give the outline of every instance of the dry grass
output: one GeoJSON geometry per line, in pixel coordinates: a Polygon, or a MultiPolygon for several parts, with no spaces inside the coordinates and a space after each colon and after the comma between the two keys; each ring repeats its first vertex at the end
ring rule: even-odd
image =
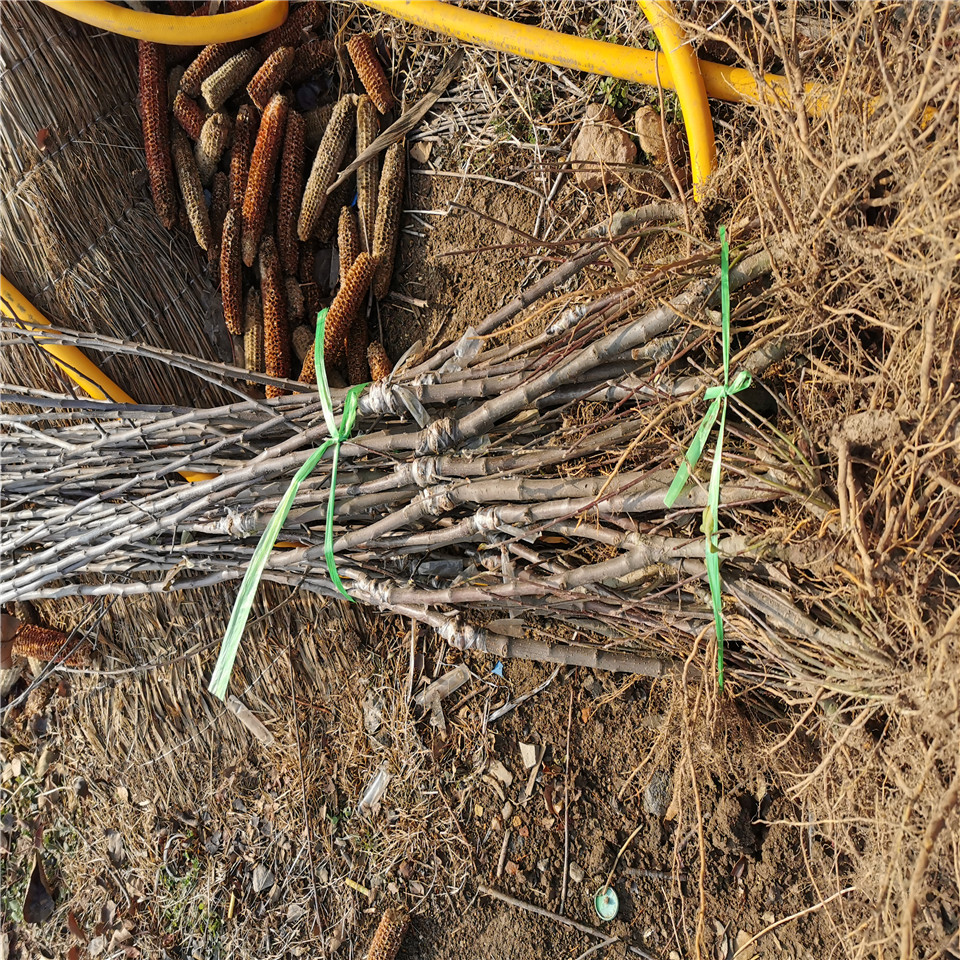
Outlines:
{"type": "MultiPolygon", "coordinates": [[[[788,641],[731,602],[727,630],[772,663],[795,658],[796,683],[774,708],[785,718],[777,742],[756,745],[756,754],[777,767],[790,806],[784,818],[809,854],[810,904],[826,903],[834,953],[852,958],[942,956],[955,941],[960,880],[957,731],[960,720],[960,593],[957,363],[960,333],[957,21],[950,6],[864,4],[839,14],[801,3],[786,13],[772,4],[696,4],[688,25],[693,33],[725,19],[703,42],[710,56],[826,81],[836,89],[836,109],[809,121],[792,106],[717,107],[720,168],[686,236],[669,235],[633,252],[635,269],[712,250],[715,223],[743,224],[764,244],[788,242],[792,255],[736,315],[741,345],[781,344],[786,357],[765,382],[776,399],[772,423],[734,425],[736,458],[776,464],[787,482],[810,491],[810,503],[773,513],[738,511],[727,521],[791,548],[794,597],[818,623],[856,625],[874,659],[873,668],[845,674],[842,655],[796,638],[788,641]],[[936,114],[923,130],[914,122],[928,105],[936,114]],[[826,901],[852,884],[857,894],[826,901]]],[[[279,957],[327,949],[372,925],[365,898],[344,884],[349,879],[417,909],[458,894],[473,874],[471,786],[482,776],[490,744],[480,712],[452,713],[446,742],[411,715],[406,695],[407,627],[276,587],[267,589],[234,685],[276,739],[262,746],[203,689],[232,597],[220,588],[201,595],[134,599],[93,608],[78,600],[41,606],[52,626],[95,622],[104,670],[72,676],[73,698],[55,703],[62,754],[55,782],[69,798],[77,776],[91,785],[92,797],[53,803],[47,816],[64,835],[63,880],[73,897],[58,908],[58,945],[66,944],[66,909],[91,931],[108,892],[122,914],[141,897],[137,944],[147,953],[180,946],[279,957]],[[393,777],[385,808],[370,818],[354,813],[362,789],[384,763],[393,777]],[[268,866],[278,883],[258,896],[251,888],[255,866],[268,866]],[[127,860],[111,862],[106,830],[122,834],[127,860]],[[457,792],[437,756],[455,757],[457,792]],[[364,702],[381,714],[375,731],[364,726],[364,702]]],[[[184,235],[160,229],[143,185],[134,102],[134,52],[123,42],[72,28],[42,7],[14,13],[4,5],[3,269],[37,304],[79,328],[95,329],[212,359],[209,310],[216,292],[184,235]],[[33,145],[53,103],[63,112],[53,151],[33,145]],[[89,65],[64,79],[59,62],[89,65]],[[99,165],[100,178],[81,171],[78,159],[99,165]]],[[[538,196],[538,240],[568,241],[615,209],[643,202],[636,188],[593,196],[572,185],[561,164],[586,101],[619,95],[636,103],[639,91],[600,89],[603,81],[471,48],[464,73],[411,139],[432,140],[437,169],[519,185],[538,196]]],[[[699,790],[743,721],[710,684],[678,686],[651,765],[681,749],[679,840],[700,823],[699,790]]],[[[334,4],[330,35],[382,27],[409,103],[428,87],[450,49],[428,34],[334,4]]],[[[617,4],[486,4],[486,12],[645,46],[649,35],[633,5],[617,4]]],[[[220,392],[166,366],[118,358],[106,370],[146,398],[212,405],[220,392]]],[[[676,405],[650,411],[649,434],[627,469],[670,460],[698,414],[676,405]]],[[[0,363],[3,381],[55,384],[34,351],[5,347],[0,363]]],[[[769,708],[761,678],[745,674],[730,684],[746,710],[769,708]]],[[[556,305],[615,282],[605,263],[556,305]]],[[[704,337],[688,356],[705,370],[717,369],[716,345],[704,337]]],[[[677,944],[706,947],[703,910],[677,944]]],[[[442,644],[421,634],[421,648],[436,665],[446,660],[442,644]]],[[[533,277],[550,269],[519,236],[533,277]]],[[[38,739],[26,726],[11,741],[33,749],[38,739]]],[[[569,431],[582,431],[588,409],[570,416],[569,431]]]]}

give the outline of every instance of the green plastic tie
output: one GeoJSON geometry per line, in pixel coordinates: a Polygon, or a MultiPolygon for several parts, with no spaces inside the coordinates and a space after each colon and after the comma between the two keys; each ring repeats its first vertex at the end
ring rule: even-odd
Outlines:
{"type": "Polygon", "coordinates": [[[721,297],[722,319],[723,384],[708,388],[705,392],[705,399],[712,401],[698,428],[664,500],[666,508],[672,507],[682,491],[701,456],[712,429],[719,416],[719,424],[708,491],[708,503],[703,512],[702,529],[706,538],[705,560],[710,588],[718,646],[718,681],[721,691],[723,687],[723,663],[724,641],[722,613],[722,588],[720,578],[720,559],[718,549],[718,523],[723,445],[728,399],[751,385],[752,379],[750,371],[739,371],[731,382],[729,372],[730,336],[729,252],[725,228],[720,226],[721,252],[721,297]]]}
{"type": "Polygon", "coordinates": [[[337,570],[333,547],[333,525],[338,464],[341,444],[350,437],[356,420],[359,398],[368,383],[350,387],[345,398],[343,414],[338,426],[334,413],[324,361],[323,346],[327,309],[318,313],[314,347],[314,356],[321,406],[330,436],[308,458],[296,473],[265,529],[254,553],[240,587],[223,640],[208,690],[222,700],[225,696],[241,640],[266,563],[293,505],[302,482],[309,477],[329,448],[334,449],[324,531],[324,553],[328,572],[338,591],[348,600],[354,600],[347,592],[337,570]]]}

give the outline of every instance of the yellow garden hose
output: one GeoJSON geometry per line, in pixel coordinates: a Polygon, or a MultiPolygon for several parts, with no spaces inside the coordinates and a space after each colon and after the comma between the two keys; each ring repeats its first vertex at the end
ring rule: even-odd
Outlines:
{"type": "Polygon", "coordinates": [[[639,0],[640,7],[655,32],[672,77],[681,107],[690,153],[694,199],[700,201],[702,185],[714,168],[716,161],[716,144],[705,84],[700,68],[700,63],[677,20],[672,0],[639,0]]]}
{"type": "MultiPolygon", "coordinates": [[[[108,377],[76,347],[48,342],[38,339],[36,344],[51,355],[55,364],[59,367],[92,398],[132,404],[137,403],[121,387],[108,377]]],[[[35,332],[41,328],[51,326],[50,322],[6,277],[0,276],[0,297],[2,301],[2,315],[27,330],[35,332]]]]}
{"type": "MultiPolygon", "coordinates": [[[[37,337],[36,344],[53,357],[53,362],[72,380],[93,399],[106,400],[134,405],[138,402],[128,394],[101,370],[78,348],[67,345],[52,343],[37,337]]],[[[36,333],[45,327],[51,326],[50,321],[6,278],[0,275],[0,301],[3,316],[28,331],[36,333]]],[[[181,475],[189,481],[199,481],[213,478],[218,475],[191,471],[181,471],[181,475]]]]}
{"type": "Polygon", "coordinates": [[[242,10],[206,17],[186,17],[143,12],[100,0],[41,0],[47,5],[68,16],[104,30],[144,41],[171,45],[202,46],[251,38],[274,29],[285,21],[288,10],[288,0],[265,0],[242,10]]]}
{"type": "MultiPolygon", "coordinates": [[[[658,81],[664,88],[676,90],[677,86],[669,61],[657,63],[657,54],[651,51],[559,33],[528,25],[505,21],[436,0],[364,0],[366,5],[421,27],[488,48],[568,68],[655,86],[658,81]]],[[[733,102],[789,102],[789,88],[785,77],[766,73],[760,86],[748,70],[700,60],[699,65],[707,96],[733,102]]],[[[831,102],[827,93],[820,84],[807,84],[805,105],[808,112],[815,116],[823,112],[831,102]]]]}

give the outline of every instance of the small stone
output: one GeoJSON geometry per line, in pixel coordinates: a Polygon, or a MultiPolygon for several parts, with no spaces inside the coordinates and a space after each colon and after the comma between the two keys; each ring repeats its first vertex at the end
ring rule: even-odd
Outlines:
{"type": "Polygon", "coordinates": [[[540,872],[544,872],[549,868],[550,862],[548,858],[545,858],[538,861],[537,868],[540,872]]]}
{"type": "Polygon", "coordinates": [[[427,162],[431,154],[432,143],[428,141],[417,141],[410,147],[409,152],[410,157],[418,163],[423,164],[427,162]]]}
{"type": "Polygon", "coordinates": [[[582,868],[576,863],[571,863],[569,866],[569,876],[572,881],[576,883],[582,883],[585,878],[585,874],[582,868]]]}
{"type": "Polygon", "coordinates": [[[591,103],[587,108],[583,124],[570,152],[569,160],[574,170],[578,182],[587,190],[598,190],[620,179],[624,172],[623,165],[634,163],[638,149],[609,106],[591,103]]]}
{"type": "Polygon", "coordinates": [[[495,760],[490,763],[488,768],[489,772],[508,788],[513,784],[513,776],[499,760],[495,760]]]}
{"type": "Polygon", "coordinates": [[[538,754],[538,750],[535,744],[520,742],[519,747],[523,764],[525,769],[531,769],[537,762],[538,754]]]}
{"type": "Polygon", "coordinates": [[[667,811],[671,798],[670,784],[671,778],[668,772],[661,770],[654,773],[650,781],[644,789],[643,802],[644,810],[648,815],[657,819],[663,819],[667,811]]]}
{"type": "Polygon", "coordinates": [[[638,109],[634,116],[634,124],[640,148],[650,159],[655,166],[667,166],[671,159],[676,167],[681,165],[682,140],[675,125],[661,121],[661,116],[652,106],[645,106],[638,109]],[[663,138],[666,130],[666,139],[663,138]]]}

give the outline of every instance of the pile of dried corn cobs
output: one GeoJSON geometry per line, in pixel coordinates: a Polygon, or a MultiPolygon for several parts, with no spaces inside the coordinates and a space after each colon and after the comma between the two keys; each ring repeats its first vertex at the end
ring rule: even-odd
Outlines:
{"type": "MultiPolygon", "coordinates": [[[[246,370],[283,378],[291,376],[292,353],[298,359],[300,382],[316,382],[313,351],[314,327],[329,269],[319,270],[320,247],[337,237],[340,283],[326,319],[324,355],[328,370],[345,369],[352,384],[381,378],[389,372],[389,361],[380,343],[368,343],[367,312],[370,291],[378,300],[388,293],[394,263],[405,172],[405,143],[401,140],[387,149],[381,174],[376,156],[327,195],[353,148],[359,156],[380,133],[380,118],[397,105],[370,35],[355,35],[346,46],[366,94],[343,96],[334,103],[318,104],[325,69],[337,63],[334,45],[314,33],[325,13],[325,4],[310,0],[295,8],[283,25],[255,40],[182,50],[139,42],[140,106],[150,184],[157,213],[169,229],[180,221],[219,268],[225,325],[231,334],[243,337],[246,370]],[[356,212],[349,205],[357,195],[356,212]]],[[[280,387],[267,385],[267,397],[281,395],[280,387]]]]}

